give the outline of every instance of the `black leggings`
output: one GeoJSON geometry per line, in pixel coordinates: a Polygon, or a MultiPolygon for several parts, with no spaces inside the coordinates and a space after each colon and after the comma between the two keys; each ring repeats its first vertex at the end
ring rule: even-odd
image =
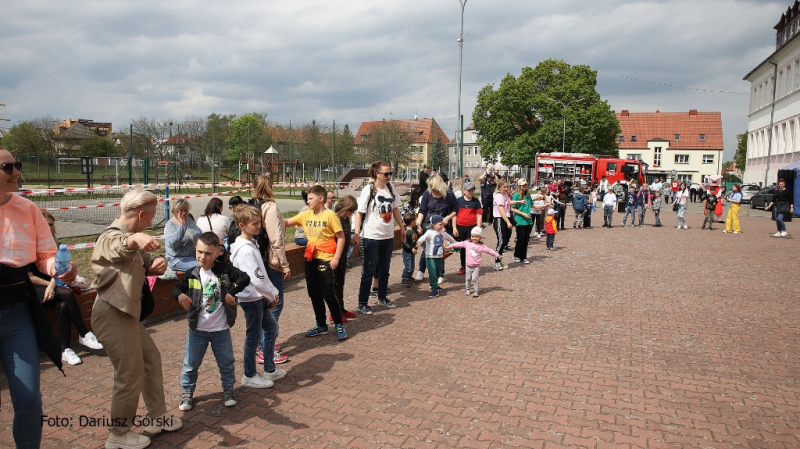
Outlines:
{"type": "MultiPolygon", "coordinates": [[[[505,248],[508,244],[510,239],[511,233],[511,229],[501,217],[496,217],[492,224],[497,237],[497,245],[496,252],[501,255],[504,253],[505,248]]],[[[496,259],[495,262],[499,263],[501,259],[496,259]]]]}
{"type": "MultiPolygon", "coordinates": [[[[58,319],[59,336],[61,341],[61,350],[62,352],[70,347],[71,325],[74,324],[81,337],[84,337],[89,331],[84,323],[73,291],[67,287],[57,286],[55,290],[55,297],[49,301],[43,302],[43,306],[54,308],[58,319]]],[[[46,286],[34,285],[40,302],[43,300],[46,286]]]]}

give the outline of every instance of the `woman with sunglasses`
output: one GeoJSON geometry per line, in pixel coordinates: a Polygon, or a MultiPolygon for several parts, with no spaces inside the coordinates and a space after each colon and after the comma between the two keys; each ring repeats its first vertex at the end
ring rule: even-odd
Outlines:
{"type": "MultiPolygon", "coordinates": [[[[8,380],[8,386],[14,410],[13,437],[18,448],[39,448],[41,441],[42,431],[41,418],[43,414],[40,387],[39,350],[44,351],[60,371],[62,367],[60,344],[54,335],[28,275],[29,264],[34,263],[44,273],[55,276],[55,256],[57,249],[47,223],[36,205],[27,199],[16,194],[23,164],[16,161],[10,152],[0,147],[0,236],[0,288],[4,292],[0,299],[0,360],[8,380]]],[[[76,275],[75,265],[71,263],[69,270],[58,278],[68,283],[72,282],[76,275]]]]}

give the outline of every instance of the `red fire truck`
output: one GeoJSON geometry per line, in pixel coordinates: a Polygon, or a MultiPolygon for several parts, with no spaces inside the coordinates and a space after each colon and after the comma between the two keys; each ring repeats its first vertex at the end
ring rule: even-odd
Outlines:
{"type": "Polygon", "coordinates": [[[533,185],[547,185],[554,179],[562,179],[576,185],[582,181],[591,186],[605,176],[611,186],[618,181],[633,181],[640,185],[645,182],[643,164],[640,160],[614,158],[598,155],[575,153],[539,153],[536,157],[536,162],[533,185]]]}

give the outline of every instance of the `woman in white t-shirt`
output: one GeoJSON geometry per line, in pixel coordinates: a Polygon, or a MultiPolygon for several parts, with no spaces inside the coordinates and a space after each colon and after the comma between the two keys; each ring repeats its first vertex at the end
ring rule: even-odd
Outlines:
{"type": "Polygon", "coordinates": [[[221,245],[234,242],[227,242],[227,236],[230,225],[230,219],[222,214],[223,204],[222,200],[218,198],[212,198],[209,201],[202,216],[196,222],[198,227],[204,232],[212,232],[218,236],[221,245]]]}
{"type": "Polygon", "coordinates": [[[685,182],[681,182],[679,189],[676,193],[675,202],[678,208],[677,211],[677,229],[688,229],[686,222],[685,215],[690,195],[689,191],[685,182]]]}
{"type": "Polygon", "coordinates": [[[387,298],[387,291],[391,258],[395,233],[394,221],[401,227],[401,235],[404,235],[404,224],[400,215],[400,198],[390,180],[393,173],[388,163],[379,161],[373,163],[368,172],[372,181],[363,188],[357,201],[358,205],[355,217],[355,233],[353,237],[353,245],[359,245],[359,238],[363,239],[361,244],[363,266],[358,298],[358,311],[363,314],[373,314],[368,302],[374,275],[378,275],[378,303],[389,308],[396,308],[395,304],[387,298]]]}

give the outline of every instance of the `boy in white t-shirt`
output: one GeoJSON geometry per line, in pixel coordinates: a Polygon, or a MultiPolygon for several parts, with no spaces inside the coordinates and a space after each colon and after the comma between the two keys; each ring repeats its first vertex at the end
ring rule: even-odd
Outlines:
{"type": "Polygon", "coordinates": [[[443,257],[445,250],[444,242],[455,243],[457,241],[444,230],[443,217],[439,215],[432,215],[430,220],[431,226],[417,241],[417,247],[425,247],[425,252],[426,262],[429,273],[431,292],[428,298],[436,298],[439,294],[440,288],[438,284],[438,279],[443,276],[443,267],[444,269],[443,257]]]}
{"type": "Polygon", "coordinates": [[[205,232],[198,237],[196,245],[196,258],[198,266],[187,272],[181,281],[173,290],[173,295],[187,312],[189,328],[181,377],[181,384],[183,392],[179,408],[184,411],[191,410],[194,391],[196,387],[198,371],[207,349],[210,344],[219,368],[223,390],[224,405],[229,407],[238,404],[233,388],[235,381],[235,362],[230,331],[230,327],[235,323],[237,302],[235,296],[243,290],[251,281],[248,275],[228,264],[214,261],[220,253],[220,239],[212,232],[205,232]]]}

